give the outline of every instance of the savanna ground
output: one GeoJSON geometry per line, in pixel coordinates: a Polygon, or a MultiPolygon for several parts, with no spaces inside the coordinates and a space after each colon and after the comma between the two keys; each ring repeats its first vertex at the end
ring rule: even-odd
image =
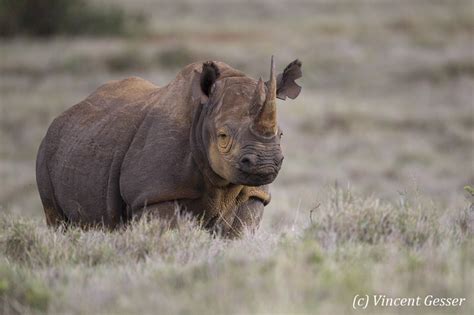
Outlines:
{"type": "Polygon", "coordinates": [[[119,37],[62,36],[43,39],[20,37],[0,40],[0,188],[0,313],[114,314],[277,313],[340,314],[353,312],[361,314],[404,313],[472,314],[474,310],[473,272],[474,268],[474,200],[462,187],[474,184],[474,13],[472,1],[389,1],[229,1],[101,1],[95,4],[117,4],[148,19],[148,30],[119,37]],[[267,77],[272,53],[281,68],[298,56],[303,62],[303,92],[296,101],[279,102],[279,119],[284,132],[285,163],[272,189],[272,202],[266,209],[260,231],[233,242],[213,237],[183,217],[178,229],[169,231],[157,220],[142,220],[116,232],[46,229],[35,183],[34,162],[38,145],[52,119],[106,81],[136,75],[164,86],[186,63],[210,59],[222,60],[254,77],[267,77]],[[439,296],[468,298],[462,307],[372,307],[354,312],[351,305],[355,294],[384,294],[391,297],[439,296]]]}

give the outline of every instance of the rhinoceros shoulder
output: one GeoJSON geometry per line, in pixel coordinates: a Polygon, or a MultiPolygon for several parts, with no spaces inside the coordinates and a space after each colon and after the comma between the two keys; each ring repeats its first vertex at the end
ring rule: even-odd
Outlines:
{"type": "Polygon", "coordinates": [[[137,77],[131,77],[120,80],[115,80],[107,82],[101,86],[90,95],[87,99],[88,101],[92,101],[100,99],[119,99],[130,102],[131,101],[135,101],[140,99],[147,95],[151,92],[160,89],[160,87],[147,80],[137,77]]]}
{"type": "Polygon", "coordinates": [[[159,87],[151,82],[142,78],[135,76],[130,77],[119,80],[112,80],[105,83],[97,89],[97,91],[106,90],[111,91],[111,90],[127,88],[125,89],[134,89],[143,91],[151,89],[155,89],[159,87]]]}

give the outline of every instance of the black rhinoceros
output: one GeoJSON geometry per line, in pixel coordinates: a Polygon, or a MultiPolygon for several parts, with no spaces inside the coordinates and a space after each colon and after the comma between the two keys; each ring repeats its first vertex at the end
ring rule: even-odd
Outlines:
{"type": "Polygon", "coordinates": [[[301,76],[301,62],[297,60],[289,64],[281,74],[275,77],[272,57],[270,81],[255,80],[221,62],[212,61],[187,65],[168,86],[160,87],[137,77],[106,83],[84,100],[70,108],[53,121],[39,148],[36,169],[37,182],[48,225],[71,224],[82,226],[102,225],[112,229],[138,215],[148,213],[172,220],[175,216],[177,207],[202,221],[206,228],[221,231],[224,235],[238,236],[244,228],[254,229],[258,227],[265,206],[270,200],[268,185],[276,178],[283,160],[280,144],[281,132],[277,124],[276,99],[296,98],[301,89],[294,81],[301,76]]]}

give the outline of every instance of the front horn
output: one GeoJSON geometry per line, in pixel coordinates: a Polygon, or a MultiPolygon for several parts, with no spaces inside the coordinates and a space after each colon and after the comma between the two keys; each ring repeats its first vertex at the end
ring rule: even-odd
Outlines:
{"type": "Polygon", "coordinates": [[[259,113],[256,118],[255,125],[257,130],[263,135],[268,136],[275,135],[277,132],[277,123],[276,100],[276,94],[277,86],[276,82],[274,60],[273,55],[271,59],[270,79],[267,83],[267,91],[265,101],[259,113]]]}

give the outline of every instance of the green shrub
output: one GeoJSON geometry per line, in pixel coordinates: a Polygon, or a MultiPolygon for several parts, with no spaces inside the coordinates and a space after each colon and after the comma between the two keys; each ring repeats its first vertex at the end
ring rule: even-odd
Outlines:
{"type": "Polygon", "coordinates": [[[92,6],[85,0],[0,0],[0,37],[8,37],[19,35],[40,36],[42,37],[60,34],[79,35],[85,34],[94,35],[121,35],[131,33],[135,30],[144,26],[145,20],[143,16],[128,16],[120,7],[110,6],[102,7],[92,6]]]}
{"type": "Polygon", "coordinates": [[[4,261],[0,261],[0,309],[7,314],[47,312],[52,296],[50,289],[47,287],[45,282],[31,272],[13,265],[4,261]]]}

